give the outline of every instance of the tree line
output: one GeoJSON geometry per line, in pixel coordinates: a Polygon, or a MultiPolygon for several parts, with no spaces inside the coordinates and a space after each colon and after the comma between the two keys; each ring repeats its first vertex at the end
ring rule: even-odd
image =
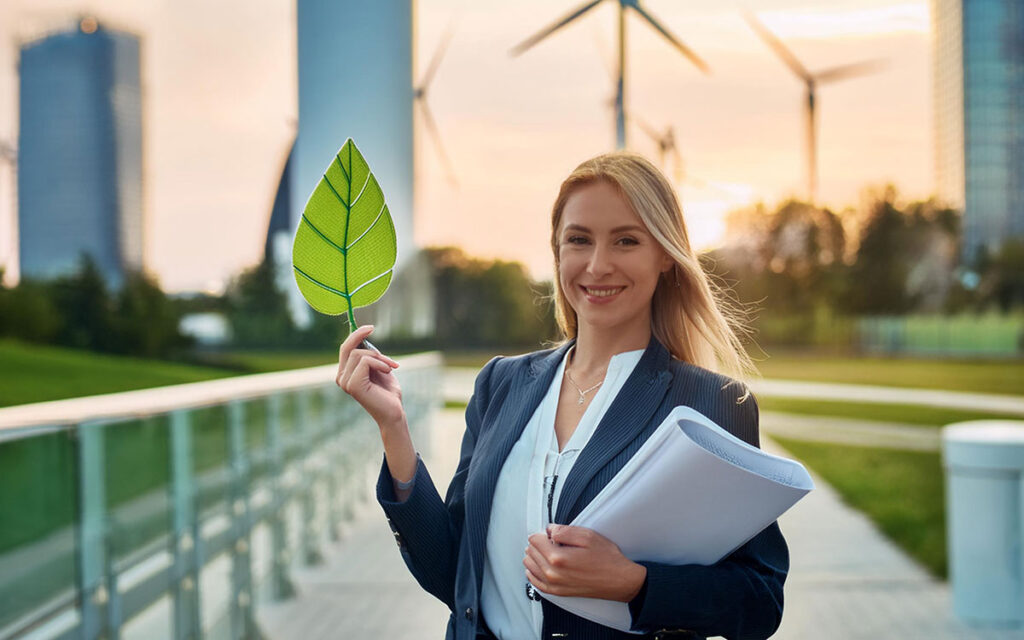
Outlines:
{"type": "Polygon", "coordinates": [[[974,264],[965,264],[960,258],[963,219],[958,212],[930,200],[901,203],[895,189],[889,186],[869,194],[864,209],[837,212],[796,200],[788,200],[771,210],[761,204],[731,212],[727,221],[729,243],[703,256],[706,266],[729,286],[740,302],[757,306],[762,313],[809,314],[824,308],[841,315],[899,315],[911,313],[951,313],[997,309],[1005,312],[1024,306],[1024,238],[1007,238],[996,253],[983,253],[974,264]]]}
{"type": "MultiPolygon", "coordinates": [[[[1019,309],[1024,307],[1024,238],[1007,238],[998,252],[981,255],[975,264],[965,265],[959,260],[962,226],[959,213],[930,201],[901,202],[894,188],[887,187],[872,194],[863,208],[837,212],[793,199],[772,208],[759,204],[732,212],[727,219],[728,244],[700,256],[703,263],[739,308],[748,310],[755,331],[782,317],[799,319],[787,329],[793,336],[806,331],[807,322],[820,318],[1019,309]]],[[[84,255],[76,272],[49,281],[24,278],[16,288],[0,288],[0,337],[136,356],[188,359],[195,345],[179,328],[183,314],[214,311],[226,317],[232,333],[231,348],[318,349],[335,346],[349,331],[344,319],[312,313],[310,326],[297,327],[288,309],[287,298],[272,264],[264,262],[238,273],[221,296],[168,297],[146,273],[128,273],[118,288],[108,287],[95,263],[84,255]]],[[[435,300],[434,335],[393,346],[409,348],[462,349],[529,347],[557,338],[550,283],[534,281],[520,262],[473,258],[457,247],[425,248],[435,300]]]]}

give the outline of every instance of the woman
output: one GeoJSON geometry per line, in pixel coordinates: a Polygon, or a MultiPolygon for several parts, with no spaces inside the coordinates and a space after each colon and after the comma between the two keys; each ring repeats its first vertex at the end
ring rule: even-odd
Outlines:
{"type": "Polygon", "coordinates": [[[406,563],[420,585],[450,607],[448,639],[619,638],[637,637],[580,618],[549,603],[541,594],[593,597],[628,602],[634,630],[655,637],[768,638],[781,622],[784,577],[788,570],[788,549],[776,522],[714,566],[676,566],[627,560],[613,543],[590,529],[566,526],[638,449],[674,406],[689,405],[748,443],[758,445],[757,404],[742,383],[713,371],[722,369],[741,376],[751,366],[688,241],[680,208],[670,184],[652,164],[636,154],[617,152],[583,162],[562,184],[552,215],[556,315],[567,341],[556,349],[491,360],[478,375],[466,415],[467,425],[458,466],[443,503],[411,442],[390,357],[357,347],[373,327],[356,329],[341,347],[337,383],[366,408],[379,425],[385,452],[377,493],[406,563]]]}

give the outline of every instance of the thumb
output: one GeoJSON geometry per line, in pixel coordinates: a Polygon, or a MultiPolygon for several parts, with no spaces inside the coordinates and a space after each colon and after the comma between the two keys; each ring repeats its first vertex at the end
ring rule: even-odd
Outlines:
{"type": "Polygon", "coordinates": [[[554,542],[562,545],[573,546],[586,546],[589,539],[590,530],[580,527],[565,525],[553,524],[548,526],[547,532],[550,539],[554,542]]]}

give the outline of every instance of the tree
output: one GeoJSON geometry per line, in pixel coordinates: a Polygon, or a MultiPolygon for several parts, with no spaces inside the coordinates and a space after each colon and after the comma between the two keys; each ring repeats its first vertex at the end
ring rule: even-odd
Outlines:
{"type": "Polygon", "coordinates": [[[435,283],[437,316],[436,331],[438,346],[442,348],[461,347],[475,347],[533,346],[555,334],[553,312],[549,299],[550,287],[532,282],[521,263],[497,260],[487,261],[468,257],[461,249],[449,247],[427,249],[435,283]]]}
{"type": "Polygon", "coordinates": [[[228,319],[231,326],[235,343],[241,346],[260,346],[293,344],[296,339],[296,329],[289,314],[286,295],[276,285],[273,264],[267,260],[258,265],[244,271],[232,281],[225,296],[227,301],[228,319]]]}
{"type": "Polygon", "coordinates": [[[113,326],[116,339],[111,346],[114,352],[150,357],[165,357],[175,350],[190,345],[190,341],[178,331],[181,315],[177,308],[160,289],[156,282],[141,272],[128,273],[117,296],[113,326]]]}
{"type": "Polygon", "coordinates": [[[76,273],[55,279],[50,286],[52,300],[62,321],[60,329],[55,337],[56,342],[69,347],[102,351],[113,351],[113,321],[111,299],[103,277],[94,260],[83,252],[76,273]]]}

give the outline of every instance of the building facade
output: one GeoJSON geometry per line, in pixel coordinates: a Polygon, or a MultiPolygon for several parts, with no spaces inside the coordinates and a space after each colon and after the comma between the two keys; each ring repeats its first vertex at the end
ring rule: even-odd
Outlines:
{"type": "MultiPolygon", "coordinates": [[[[413,0],[382,0],[368,3],[360,0],[297,0],[298,85],[298,133],[290,165],[291,234],[296,230],[307,200],[333,158],[349,137],[353,139],[369,164],[384,193],[395,227],[398,244],[396,274],[416,252],[413,237],[413,0]]],[[[294,317],[301,323],[308,321],[309,309],[293,281],[288,289],[294,317]]],[[[287,256],[275,256],[275,263],[291,267],[290,242],[287,256]]]]}
{"type": "Polygon", "coordinates": [[[1017,0],[933,0],[935,156],[936,191],[941,199],[963,211],[963,242],[960,255],[966,264],[975,265],[982,252],[995,252],[1006,237],[1024,235],[1024,4],[1017,0]]]}
{"type": "Polygon", "coordinates": [[[83,254],[90,256],[111,285],[119,286],[128,270],[141,270],[143,263],[142,122],[139,39],[131,34],[107,29],[91,18],[82,18],[76,29],[52,34],[21,46],[20,54],[18,206],[20,277],[52,278],[76,271],[83,254]]]}

